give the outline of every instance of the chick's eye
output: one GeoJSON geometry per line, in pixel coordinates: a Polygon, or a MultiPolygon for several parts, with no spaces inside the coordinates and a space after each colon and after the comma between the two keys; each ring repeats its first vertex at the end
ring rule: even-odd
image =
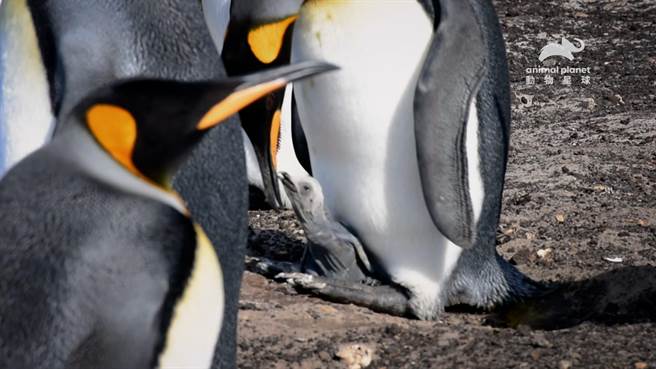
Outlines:
{"type": "Polygon", "coordinates": [[[308,192],[310,191],[310,187],[308,185],[304,185],[302,189],[304,192],[308,192]]]}

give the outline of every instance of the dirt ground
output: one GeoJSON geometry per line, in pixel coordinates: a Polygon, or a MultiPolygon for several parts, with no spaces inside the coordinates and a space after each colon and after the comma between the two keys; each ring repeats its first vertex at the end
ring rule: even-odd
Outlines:
{"type": "MultiPolygon", "coordinates": [[[[656,368],[656,86],[656,0],[571,0],[565,1],[495,0],[507,44],[513,92],[513,131],[498,243],[499,251],[533,279],[557,283],[558,289],[542,298],[496,312],[475,312],[463,308],[449,309],[438,322],[425,322],[383,315],[355,306],[334,304],[300,294],[289,287],[249,272],[245,273],[241,303],[239,337],[239,368],[346,368],[334,355],[341,344],[365,344],[374,353],[370,368],[656,368]],[[591,67],[589,85],[583,82],[582,75],[572,74],[572,86],[562,85],[561,75],[554,75],[554,85],[545,85],[544,75],[535,75],[535,85],[526,84],[527,68],[541,65],[537,58],[541,47],[562,37],[583,39],[587,47],[571,62],[559,58],[557,66],[591,67]]],[[[252,211],[249,253],[279,260],[298,260],[303,246],[303,235],[291,212],[252,211]]]]}

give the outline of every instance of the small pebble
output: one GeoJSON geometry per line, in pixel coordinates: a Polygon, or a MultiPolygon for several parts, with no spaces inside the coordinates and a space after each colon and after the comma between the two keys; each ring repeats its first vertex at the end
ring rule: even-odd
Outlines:
{"type": "Polygon", "coordinates": [[[542,259],[544,259],[551,255],[551,253],[554,251],[550,248],[545,248],[547,249],[541,249],[537,251],[537,255],[542,259]]]}
{"type": "Polygon", "coordinates": [[[326,315],[330,315],[337,314],[338,312],[338,310],[331,306],[327,305],[321,305],[315,308],[322,314],[326,315]]]}
{"type": "Polygon", "coordinates": [[[594,99],[592,98],[587,98],[582,101],[583,108],[584,108],[588,110],[593,110],[595,109],[597,105],[594,99]]]}
{"type": "Polygon", "coordinates": [[[621,263],[623,262],[623,258],[619,257],[604,257],[604,261],[605,260],[612,263],[621,263]]]}
{"type": "Polygon", "coordinates": [[[374,350],[370,346],[363,344],[347,344],[340,346],[336,354],[339,359],[346,364],[348,369],[362,369],[368,367],[372,362],[374,350]]]}
{"type": "Polygon", "coordinates": [[[598,192],[605,192],[606,190],[606,186],[599,184],[593,186],[593,189],[598,192]]]}
{"type": "Polygon", "coordinates": [[[561,360],[558,365],[559,369],[569,369],[573,366],[572,365],[571,361],[565,360],[561,360]]]}
{"type": "Polygon", "coordinates": [[[559,213],[555,215],[555,219],[560,223],[564,223],[566,219],[566,215],[563,213],[559,213]]]}
{"type": "Polygon", "coordinates": [[[634,365],[635,369],[646,369],[648,368],[648,364],[645,362],[635,362],[634,365]]]}
{"type": "Polygon", "coordinates": [[[532,343],[533,345],[538,347],[549,348],[553,347],[553,345],[545,336],[545,335],[539,332],[537,332],[532,334],[532,343]]]}

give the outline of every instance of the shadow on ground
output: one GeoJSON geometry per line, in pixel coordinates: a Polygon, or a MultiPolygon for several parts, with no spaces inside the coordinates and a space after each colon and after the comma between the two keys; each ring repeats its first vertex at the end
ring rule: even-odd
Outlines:
{"type": "Polygon", "coordinates": [[[645,266],[643,267],[626,267],[601,274],[591,279],[573,282],[559,283],[542,296],[506,307],[491,315],[488,320],[491,325],[499,327],[517,327],[523,324],[534,329],[553,330],[572,327],[587,321],[608,325],[656,322],[656,268],[645,266]]]}
{"type": "MultiPolygon", "coordinates": [[[[603,273],[591,278],[578,281],[554,283],[549,286],[547,291],[534,299],[526,300],[501,308],[487,317],[486,322],[493,327],[508,327],[515,328],[523,326],[541,330],[554,330],[568,328],[588,322],[610,325],[656,322],[656,268],[648,265],[638,267],[626,267],[603,273]]],[[[279,231],[264,231],[251,238],[251,256],[262,256],[274,260],[298,262],[303,245],[301,240],[292,238],[279,231]]],[[[472,313],[481,313],[481,311],[467,306],[458,305],[447,309],[451,312],[472,313]]]]}

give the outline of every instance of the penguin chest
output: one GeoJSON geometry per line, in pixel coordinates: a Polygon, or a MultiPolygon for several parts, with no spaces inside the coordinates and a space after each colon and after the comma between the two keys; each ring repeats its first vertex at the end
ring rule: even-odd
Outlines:
{"type": "Polygon", "coordinates": [[[159,359],[159,368],[164,369],[189,368],[210,369],[221,327],[224,308],[224,292],[222,272],[218,258],[212,245],[202,229],[196,225],[197,244],[191,273],[182,295],[176,303],[171,321],[166,333],[165,345],[159,359]]]}
{"type": "Polygon", "coordinates": [[[323,186],[327,205],[337,218],[355,227],[372,252],[391,264],[400,259],[416,268],[434,269],[435,260],[442,257],[435,246],[443,238],[432,222],[426,207],[418,169],[414,128],[413,100],[416,84],[433,31],[431,20],[417,1],[314,1],[306,2],[295,26],[292,53],[292,60],[324,60],[340,66],[339,71],[294,84],[301,122],[307,136],[314,174],[323,186]]]}
{"type": "Polygon", "coordinates": [[[48,83],[38,44],[37,38],[26,0],[5,0],[0,7],[0,177],[16,163],[45,143],[49,138],[54,121],[51,111],[48,83]]]}
{"type": "Polygon", "coordinates": [[[417,1],[336,0],[332,1],[315,1],[305,2],[294,30],[292,46],[292,61],[313,60],[322,60],[336,64],[341,70],[295,84],[301,122],[308,136],[313,163],[324,164],[328,161],[340,160],[346,155],[357,161],[381,161],[389,144],[398,147],[397,153],[406,151],[414,138],[413,131],[412,101],[418,73],[423,63],[425,51],[432,36],[432,26],[429,18],[417,1]],[[347,141],[332,141],[326,138],[337,136],[347,141]]]}

